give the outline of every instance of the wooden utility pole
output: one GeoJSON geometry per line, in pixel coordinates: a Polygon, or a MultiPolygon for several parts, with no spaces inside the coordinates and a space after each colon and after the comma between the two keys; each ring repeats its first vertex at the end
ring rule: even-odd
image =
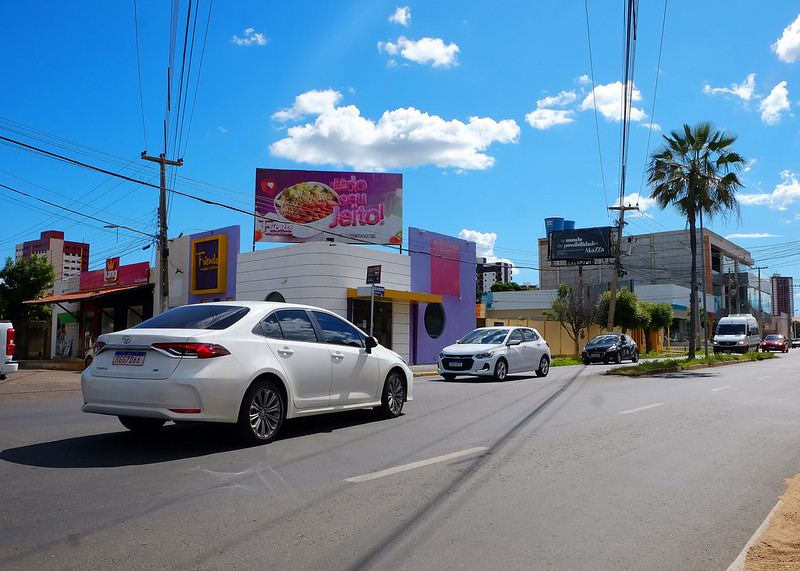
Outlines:
{"type": "Polygon", "coordinates": [[[157,157],[148,156],[145,150],[141,155],[142,159],[158,163],[160,167],[160,188],[159,211],[159,230],[158,237],[160,250],[157,287],[157,307],[154,307],[154,315],[162,313],[168,309],[169,284],[168,279],[168,258],[169,252],[168,248],[167,227],[166,186],[166,166],[182,166],[183,160],[172,161],[166,159],[166,153],[162,153],[157,157]]]}

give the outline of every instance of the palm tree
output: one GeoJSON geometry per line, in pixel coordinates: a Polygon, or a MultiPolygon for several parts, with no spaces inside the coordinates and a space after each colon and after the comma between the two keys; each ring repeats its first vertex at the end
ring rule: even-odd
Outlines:
{"type": "Polygon", "coordinates": [[[733,211],[739,216],[739,205],[735,196],[736,190],[743,187],[736,173],[747,165],[747,160],[728,148],[736,139],[735,135],[715,130],[711,123],[701,123],[693,128],[683,125],[683,133],[673,130],[669,136],[664,135],[665,145],[653,154],[647,168],[648,182],[652,187],[651,196],[663,210],[671,204],[687,218],[690,236],[691,266],[690,306],[691,324],[689,339],[689,359],[695,358],[695,328],[698,321],[696,217],[704,214],[710,219],[719,214],[726,216],[733,211]]]}

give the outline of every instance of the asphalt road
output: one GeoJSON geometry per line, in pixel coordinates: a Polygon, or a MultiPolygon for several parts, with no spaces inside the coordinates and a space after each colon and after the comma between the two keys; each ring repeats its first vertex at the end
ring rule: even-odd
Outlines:
{"type": "Polygon", "coordinates": [[[369,410],[288,422],[280,439],[262,447],[242,448],[222,426],[167,426],[155,440],[142,440],[125,431],[115,418],[81,413],[78,373],[49,372],[0,382],[0,566],[4,569],[142,569],[147,568],[396,569],[727,569],[786,489],[785,479],[800,472],[800,350],[776,359],[637,380],[599,375],[607,365],[555,367],[545,379],[515,374],[502,384],[468,377],[447,383],[435,376],[417,378],[414,400],[398,420],[378,420],[369,410]]]}

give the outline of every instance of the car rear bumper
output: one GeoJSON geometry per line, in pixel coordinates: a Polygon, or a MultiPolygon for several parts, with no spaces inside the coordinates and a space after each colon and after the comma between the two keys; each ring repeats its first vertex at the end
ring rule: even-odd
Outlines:
{"type": "Polygon", "coordinates": [[[19,364],[18,362],[10,361],[0,365],[0,375],[5,375],[17,372],[19,364]]]}

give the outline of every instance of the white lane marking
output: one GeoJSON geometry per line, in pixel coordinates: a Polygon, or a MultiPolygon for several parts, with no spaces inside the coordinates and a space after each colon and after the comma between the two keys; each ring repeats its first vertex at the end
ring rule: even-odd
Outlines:
{"type": "Polygon", "coordinates": [[[618,414],[628,414],[638,412],[664,405],[662,404],[664,403],[655,403],[653,404],[648,405],[641,407],[627,410],[619,412],[618,414]]]}
{"type": "Polygon", "coordinates": [[[757,378],[758,381],[763,380],[768,379],[771,377],[769,376],[765,376],[757,378]]]}
{"type": "Polygon", "coordinates": [[[715,392],[729,389],[732,387],[729,385],[725,386],[723,386],[715,388],[710,389],[710,392],[715,392]]]}
{"type": "Polygon", "coordinates": [[[472,448],[448,454],[387,469],[359,476],[348,478],[344,481],[353,482],[363,482],[426,466],[447,461],[464,456],[485,451],[489,447],[475,447],[472,448]]]}

